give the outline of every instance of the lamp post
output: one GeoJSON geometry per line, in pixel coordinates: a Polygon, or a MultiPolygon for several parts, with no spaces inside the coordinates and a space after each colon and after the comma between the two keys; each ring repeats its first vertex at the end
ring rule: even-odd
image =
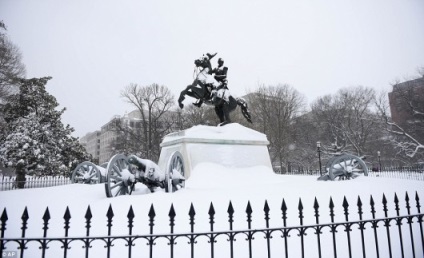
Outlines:
{"type": "Polygon", "coordinates": [[[320,156],[321,150],[321,144],[319,140],[317,143],[317,149],[319,161],[319,166],[320,176],[322,176],[322,170],[321,166],[322,168],[321,161],[321,154],[320,156]]]}
{"type": "Polygon", "coordinates": [[[377,151],[379,166],[379,172],[381,172],[381,155],[380,151],[377,151]]]}

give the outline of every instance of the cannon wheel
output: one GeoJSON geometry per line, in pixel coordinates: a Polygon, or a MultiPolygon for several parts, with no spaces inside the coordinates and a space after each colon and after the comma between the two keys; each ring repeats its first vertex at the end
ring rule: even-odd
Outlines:
{"type": "Polygon", "coordinates": [[[361,174],[368,176],[368,169],[364,161],[360,158],[356,156],[348,154],[342,154],[342,155],[335,157],[332,162],[329,166],[329,175],[331,180],[342,180],[355,178],[361,174]]]}
{"type": "Polygon", "coordinates": [[[87,161],[83,161],[85,162],[80,163],[74,170],[71,177],[71,181],[72,183],[93,184],[98,184],[103,182],[100,171],[98,167],[94,163],[87,161]]]}
{"type": "Polygon", "coordinates": [[[180,152],[176,151],[171,154],[169,161],[168,161],[165,173],[165,191],[168,192],[174,192],[181,189],[185,187],[185,180],[180,180],[182,179],[174,178],[179,175],[174,175],[174,173],[178,173],[184,178],[185,178],[185,174],[184,161],[182,156],[180,152]]]}
{"type": "Polygon", "coordinates": [[[114,155],[108,163],[106,170],[107,174],[106,173],[105,191],[107,197],[115,197],[121,195],[130,195],[133,189],[135,181],[135,176],[129,171],[130,167],[126,156],[122,154],[114,155]]]}

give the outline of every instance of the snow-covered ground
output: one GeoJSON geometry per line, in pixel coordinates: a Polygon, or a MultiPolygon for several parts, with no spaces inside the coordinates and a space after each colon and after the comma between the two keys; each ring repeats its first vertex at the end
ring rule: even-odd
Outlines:
{"type": "MultiPolygon", "coordinates": [[[[227,168],[213,163],[201,163],[196,166],[190,178],[186,183],[186,188],[172,194],[161,191],[154,193],[147,193],[147,189],[141,184],[137,184],[132,195],[113,198],[106,198],[103,184],[97,185],[69,185],[46,188],[17,190],[0,192],[0,211],[7,210],[8,219],[6,228],[5,237],[21,237],[21,217],[26,206],[29,216],[26,237],[42,237],[42,218],[47,206],[52,218],[49,223],[48,237],[64,237],[64,213],[68,206],[71,214],[69,236],[84,236],[86,231],[84,216],[89,205],[93,215],[90,236],[107,236],[107,221],[106,214],[110,204],[114,213],[112,235],[128,235],[128,222],[127,215],[131,205],[135,213],[133,234],[149,234],[148,213],[152,203],[156,212],[154,233],[170,233],[169,211],[172,203],[176,213],[175,233],[190,232],[188,212],[192,203],[196,211],[195,224],[195,232],[206,232],[210,230],[208,211],[212,202],[216,213],[214,231],[229,229],[227,211],[230,200],[234,208],[234,229],[247,229],[246,208],[249,201],[253,209],[252,228],[265,228],[264,205],[266,200],[270,208],[270,227],[279,227],[283,226],[281,208],[283,199],[288,207],[287,218],[288,226],[300,225],[298,207],[300,199],[304,208],[303,224],[315,224],[314,209],[315,196],[320,206],[320,223],[330,223],[329,198],[334,200],[336,220],[340,222],[346,220],[342,205],[344,196],[349,203],[349,220],[359,220],[357,201],[359,195],[363,204],[363,219],[371,219],[370,204],[370,195],[374,198],[377,218],[384,218],[384,213],[382,204],[383,192],[388,200],[388,216],[397,216],[393,201],[396,192],[400,200],[400,214],[406,216],[405,193],[409,194],[412,215],[417,213],[415,198],[416,193],[424,200],[424,181],[418,181],[381,178],[361,177],[348,181],[317,181],[317,177],[276,175],[268,167],[236,168],[227,168]]],[[[310,230],[305,237],[306,250],[305,257],[317,257],[316,235],[310,230]]],[[[280,234],[274,234],[271,243],[271,257],[283,257],[284,251],[283,239],[280,234]]],[[[337,234],[339,257],[348,257],[345,228],[339,228],[337,234]]],[[[215,257],[229,257],[229,243],[226,237],[220,237],[216,243],[215,257]]],[[[261,236],[255,237],[253,247],[254,257],[266,257],[266,240],[261,236]]],[[[296,232],[292,232],[289,238],[289,257],[300,257],[299,238],[296,232]]],[[[190,257],[190,246],[187,239],[179,239],[175,249],[175,257],[190,257]]],[[[373,232],[369,223],[365,231],[366,235],[367,257],[375,257],[375,246],[373,232]]],[[[247,257],[248,244],[244,237],[240,236],[235,243],[235,257],[247,257]]],[[[197,257],[210,257],[210,245],[204,237],[195,245],[197,257]]],[[[332,241],[327,227],[322,236],[322,247],[323,257],[332,257],[332,244],[325,241],[332,241]]],[[[357,230],[358,226],[354,224],[352,233],[353,257],[361,257],[360,236],[357,230]]],[[[380,257],[387,257],[387,240],[386,229],[380,223],[379,232],[380,257]]],[[[399,246],[397,226],[393,220],[390,228],[394,257],[399,257],[399,246]]],[[[413,230],[417,257],[423,257],[419,224],[414,221],[413,230]]],[[[110,257],[127,257],[128,248],[123,241],[115,243],[110,257]]],[[[154,247],[154,257],[169,257],[169,246],[160,240],[154,247]]],[[[95,242],[90,250],[90,257],[105,257],[106,250],[103,243],[95,242]]],[[[148,256],[148,247],[145,242],[139,242],[133,248],[134,257],[148,256]]],[[[405,257],[412,257],[408,225],[404,222],[405,257]]],[[[47,257],[63,257],[63,250],[57,242],[47,250],[47,257]]],[[[83,257],[82,242],[77,242],[68,251],[69,257],[83,257]]],[[[40,257],[38,246],[34,242],[26,251],[26,257],[40,257]]],[[[16,245],[10,243],[7,250],[17,250],[16,245]]]]}

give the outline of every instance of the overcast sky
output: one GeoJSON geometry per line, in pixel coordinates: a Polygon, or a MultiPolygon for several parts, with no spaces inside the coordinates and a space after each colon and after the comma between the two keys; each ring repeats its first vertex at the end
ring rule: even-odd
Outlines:
{"type": "Polygon", "coordinates": [[[393,80],[417,75],[417,69],[424,66],[424,0],[357,0],[351,1],[331,0],[259,0],[216,0],[212,1],[192,0],[154,0],[90,0],[0,0],[0,18],[7,26],[9,37],[21,50],[28,77],[53,76],[46,88],[67,111],[63,114],[63,122],[75,128],[74,136],[82,136],[86,133],[97,130],[115,115],[121,115],[134,109],[120,98],[120,91],[130,83],[145,85],[156,83],[167,86],[177,98],[180,91],[193,80],[193,60],[208,52],[219,52],[213,61],[215,67],[218,57],[222,57],[229,68],[229,87],[233,95],[240,96],[262,84],[268,85],[289,84],[305,95],[309,104],[318,97],[335,92],[341,88],[358,85],[389,90],[393,80]]]}

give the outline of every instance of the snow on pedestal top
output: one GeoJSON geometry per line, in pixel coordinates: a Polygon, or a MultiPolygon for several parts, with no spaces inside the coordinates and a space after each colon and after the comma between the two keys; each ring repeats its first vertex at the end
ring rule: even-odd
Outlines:
{"type": "Polygon", "coordinates": [[[236,123],[232,123],[224,126],[218,127],[200,125],[192,127],[183,131],[178,132],[169,134],[165,137],[161,145],[162,147],[171,145],[176,143],[185,142],[209,143],[232,144],[244,144],[267,145],[269,144],[266,135],[253,130],[236,123]]]}

